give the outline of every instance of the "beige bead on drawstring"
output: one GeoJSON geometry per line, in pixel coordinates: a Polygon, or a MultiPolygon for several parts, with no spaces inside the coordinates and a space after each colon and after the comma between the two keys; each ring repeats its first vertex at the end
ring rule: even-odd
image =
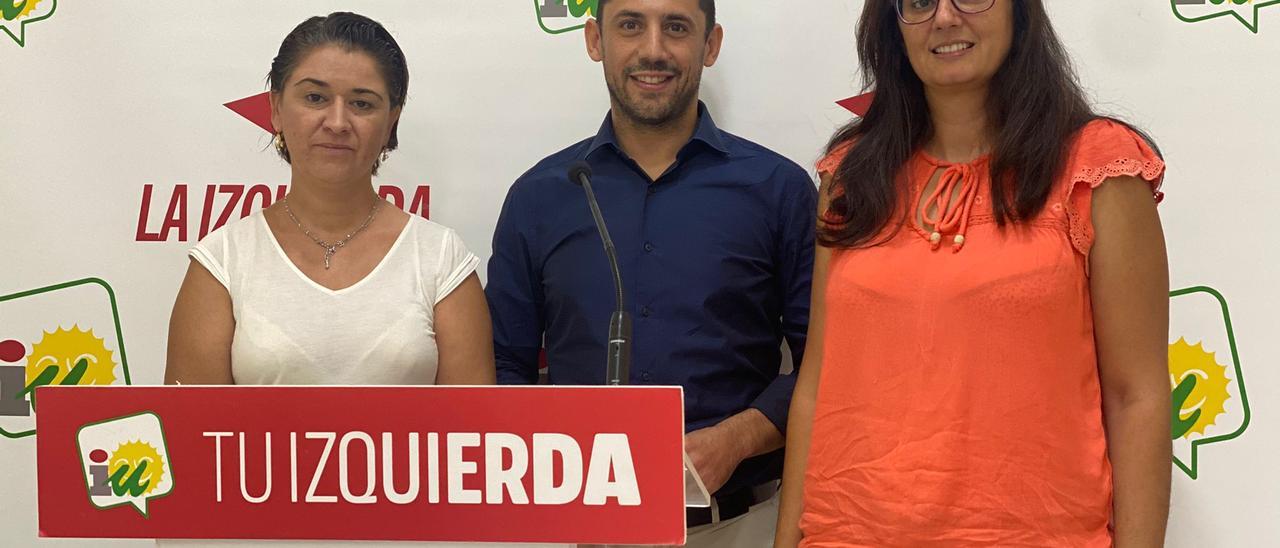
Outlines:
{"type": "Polygon", "coordinates": [[[923,203],[922,219],[935,228],[929,237],[932,249],[936,250],[940,247],[944,231],[956,228],[956,233],[953,239],[952,252],[957,253],[962,249],[966,241],[965,236],[973,203],[979,198],[976,174],[973,168],[966,164],[955,164],[944,170],[934,190],[923,203]],[[958,205],[952,208],[952,195],[959,186],[958,205]],[[929,213],[931,209],[935,211],[937,215],[929,213]]]}

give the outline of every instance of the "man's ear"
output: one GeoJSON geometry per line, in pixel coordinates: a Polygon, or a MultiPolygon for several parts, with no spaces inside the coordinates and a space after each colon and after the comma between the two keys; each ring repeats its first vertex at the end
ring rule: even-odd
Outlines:
{"type": "Polygon", "coordinates": [[[724,35],[723,27],[717,23],[708,36],[703,63],[705,67],[712,67],[716,62],[720,53],[724,35]]]}
{"type": "Polygon", "coordinates": [[[596,62],[601,62],[604,58],[602,42],[602,31],[601,26],[596,18],[587,19],[584,29],[584,35],[588,54],[591,59],[596,62]]]}

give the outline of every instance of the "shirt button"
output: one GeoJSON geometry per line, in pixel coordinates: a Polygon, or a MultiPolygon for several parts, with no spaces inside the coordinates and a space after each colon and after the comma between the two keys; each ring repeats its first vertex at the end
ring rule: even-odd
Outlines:
{"type": "Polygon", "coordinates": [[[641,380],[645,382],[650,382],[652,379],[652,375],[648,372],[643,372],[641,375],[641,380]]]}
{"type": "Polygon", "coordinates": [[[655,194],[657,189],[652,184],[647,188],[647,192],[650,196],[651,195],[655,194]]]}
{"type": "Polygon", "coordinates": [[[651,252],[655,249],[654,248],[653,244],[649,242],[645,242],[644,246],[643,246],[645,251],[647,252],[651,252]]]}
{"type": "Polygon", "coordinates": [[[644,317],[649,317],[651,314],[651,310],[650,308],[646,306],[642,306],[640,312],[641,316],[644,317]]]}

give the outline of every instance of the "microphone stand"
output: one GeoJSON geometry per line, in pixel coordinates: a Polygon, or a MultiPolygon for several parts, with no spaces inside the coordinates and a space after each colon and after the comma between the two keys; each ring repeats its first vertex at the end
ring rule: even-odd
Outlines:
{"type": "Polygon", "coordinates": [[[577,162],[571,168],[569,173],[571,181],[583,187],[591,213],[600,235],[609,264],[614,282],[616,307],[611,317],[608,334],[608,345],[606,375],[606,384],[613,386],[628,384],[631,357],[630,352],[630,344],[632,332],[632,323],[631,318],[625,307],[625,299],[616,250],[601,213],[590,182],[591,170],[585,162],[577,162]]]}

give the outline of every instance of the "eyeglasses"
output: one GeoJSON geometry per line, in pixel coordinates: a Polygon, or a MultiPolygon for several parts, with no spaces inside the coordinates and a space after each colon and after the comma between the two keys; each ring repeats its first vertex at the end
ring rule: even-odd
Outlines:
{"type": "MultiPolygon", "coordinates": [[[[905,24],[912,25],[928,22],[934,18],[940,3],[948,0],[892,0],[900,20],[905,24]]],[[[994,7],[995,0],[950,0],[955,8],[962,13],[971,14],[976,14],[984,12],[994,7]]]]}

